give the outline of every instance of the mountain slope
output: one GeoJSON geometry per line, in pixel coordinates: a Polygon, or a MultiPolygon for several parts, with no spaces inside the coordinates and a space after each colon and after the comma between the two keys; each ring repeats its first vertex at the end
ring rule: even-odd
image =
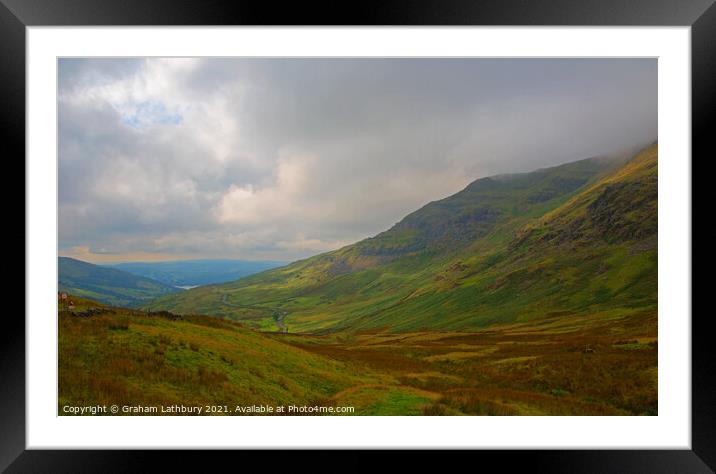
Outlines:
{"type": "Polygon", "coordinates": [[[530,173],[479,179],[454,196],[424,206],[385,232],[350,246],[223,285],[216,285],[158,299],[147,306],[181,312],[198,312],[246,320],[258,327],[273,328],[275,319],[292,331],[381,330],[392,332],[428,329],[471,330],[495,323],[525,321],[557,314],[582,314],[604,312],[607,318],[639,311],[656,311],[656,193],[657,145],[652,145],[629,161],[595,158],[530,173]]]}
{"type": "Polygon", "coordinates": [[[478,242],[448,265],[444,265],[433,281],[422,285],[398,305],[352,322],[353,326],[376,326],[382,320],[399,330],[420,324],[445,329],[462,329],[496,323],[525,321],[565,314],[577,316],[601,312],[607,317],[616,317],[644,311],[656,312],[657,297],[657,146],[645,150],[617,172],[588,187],[565,203],[519,229],[506,245],[491,246],[478,242]]]}
{"type": "Polygon", "coordinates": [[[136,275],[156,280],[171,286],[196,286],[233,281],[259,272],[285,265],[285,262],[265,261],[250,261],[223,259],[208,259],[202,260],[167,261],[161,262],[135,262],[106,265],[106,267],[118,269],[136,275]]]}
{"type": "Polygon", "coordinates": [[[103,267],[67,257],[59,257],[58,264],[59,290],[106,303],[121,306],[134,306],[144,303],[156,297],[180,291],[179,289],[151,279],[137,276],[117,269],[103,267]]]}

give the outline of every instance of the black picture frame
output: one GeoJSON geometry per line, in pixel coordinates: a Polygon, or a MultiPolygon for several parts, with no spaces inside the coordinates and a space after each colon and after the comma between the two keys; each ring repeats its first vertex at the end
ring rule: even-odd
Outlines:
{"type": "MultiPolygon", "coordinates": [[[[25,30],[27,26],[138,25],[514,25],[635,26],[691,26],[692,56],[692,179],[707,179],[706,173],[693,173],[703,168],[712,149],[713,119],[716,109],[716,9],[713,0],[467,0],[437,1],[386,0],[379,2],[299,2],[241,1],[229,2],[174,0],[0,0],[0,121],[4,139],[6,176],[26,175],[20,159],[25,154],[25,30]],[[22,169],[10,169],[12,163],[22,169]]],[[[716,352],[708,326],[709,312],[696,314],[692,319],[692,450],[536,451],[470,451],[455,454],[470,458],[470,462],[497,461],[502,469],[527,464],[531,470],[558,472],[713,472],[716,467],[716,390],[713,374],[716,370],[716,352]]],[[[160,457],[163,463],[188,465],[196,457],[194,452],[106,451],[46,451],[25,449],[25,323],[18,313],[6,309],[0,334],[0,468],[12,472],[85,472],[144,471],[149,461],[160,457]]],[[[340,457],[339,469],[365,469],[374,464],[354,452],[334,454],[340,457]]],[[[692,216],[709,215],[705,208],[714,202],[711,195],[696,199],[692,183],[692,216]]],[[[691,268],[713,268],[713,252],[704,252],[691,268]]],[[[292,453],[289,462],[272,456],[272,462],[301,464],[310,453],[292,453]]],[[[692,221],[692,250],[696,240],[716,237],[713,232],[695,232],[696,222],[692,221]]],[[[213,453],[212,464],[222,462],[236,453],[213,453]]],[[[265,458],[266,454],[243,452],[242,463],[250,462],[249,457],[265,458]]],[[[692,291],[708,284],[708,279],[692,279],[692,291]]],[[[424,453],[416,452],[410,458],[421,463],[424,453]]]]}

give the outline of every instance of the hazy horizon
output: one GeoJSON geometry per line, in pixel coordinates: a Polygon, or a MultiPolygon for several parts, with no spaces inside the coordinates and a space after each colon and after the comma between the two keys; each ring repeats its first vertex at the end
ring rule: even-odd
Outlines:
{"type": "MultiPolygon", "coordinates": [[[[240,262],[263,263],[277,263],[286,264],[291,263],[290,261],[280,260],[262,260],[258,259],[252,260],[248,259],[228,258],[195,258],[189,257],[187,258],[177,258],[173,260],[147,260],[143,261],[133,260],[123,260],[100,262],[94,262],[84,261],[87,263],[91,263],[104,266],[114,266],[124,264],[141,264],[145,263],[150,264],[185,262],[220,261],[233,261],[240,262]]],[[[82,261],[82,259],[67,255],[59,254],[57,258],[69,258],[82,261]]]]}
{"type": "Polygon", "coordinates": [[[141,262],[220,259],[289,262],[341,247],[383,231],[428,202],[454,194],[479,177],[531,171],[589,157],[613,153],[657,140],[657,61],[653,59],[59,59],[59,254],[93,263],[141,262]]]}

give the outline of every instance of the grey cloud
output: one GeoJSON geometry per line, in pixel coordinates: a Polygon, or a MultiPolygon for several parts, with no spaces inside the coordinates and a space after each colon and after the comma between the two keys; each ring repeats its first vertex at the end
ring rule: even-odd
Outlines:
{"type": "Polygon", "coordinates": [[[453,193],[480,176],[529,170],[615,151],[657,139],[657,62],[653,59],[205,59],[176,64],[169,60],[98,60],[66,59],[59,63],[60,100],[59,104],[60,248],[87,247],[113,253],[153,252],[176,255],[295,259],[378,233],[424,203],[453,193]],[[153,120],[134,128],[125,119],[148,101],[180,120],[153,120]]]}
{"type": "Polygon", "coordinates": [[[88,84],[93,84],[110,83],[116,80],[130,76],[138,71],[143,65],[146,60],[138,58],[89,58],[85,59],[65,58],[60,58],[58,61],[58,86],[61,93],[70,91],[88,84]]]}

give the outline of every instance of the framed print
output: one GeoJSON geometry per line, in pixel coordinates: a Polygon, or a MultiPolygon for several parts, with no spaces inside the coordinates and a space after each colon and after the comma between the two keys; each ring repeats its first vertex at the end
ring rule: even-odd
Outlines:
{"type": "Polygon", "coordinates": [[[155,2],[135,8],[111,3],[2,0],[3,120],[11,149],[25,156],[25,320],[9,318],[3,336],[3,465],[10,472],[99,470],[108,463],[136,471],[160,449],[457,449],[509,463],[526,462],[550,471],[711,472],[716,462],[713,410],[713,353],[710,334],[692,308],[692,278],[693,206],[706,207],[692,192],[693,157],[706,153],[714,102],[712,38],[716,16],[712,2],[476,2],[359,5],[350,18],[330,15],[318,5],[275,11],[251,2],[209,7],[193,2],[155,2]]]}

